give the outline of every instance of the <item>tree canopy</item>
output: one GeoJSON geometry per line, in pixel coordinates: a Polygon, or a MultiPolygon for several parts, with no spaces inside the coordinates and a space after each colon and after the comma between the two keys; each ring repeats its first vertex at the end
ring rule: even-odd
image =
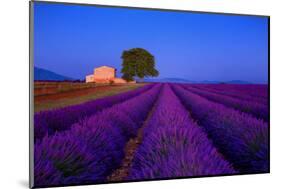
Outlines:
{"type": "Polygon", "coordinates": [[[159,75],[159,73],[155,68],[155,60],[153,55],[146,50],[141,48],[132,48],[132,49],[124,51],[123,50],[122,57],[123,60],[121,73],[123,74],[122,78],[128,81],[130,81],[134,80],[134,77],[137,77],[141,79],[151,76],[151,77],[155,77],[159,75]]]}

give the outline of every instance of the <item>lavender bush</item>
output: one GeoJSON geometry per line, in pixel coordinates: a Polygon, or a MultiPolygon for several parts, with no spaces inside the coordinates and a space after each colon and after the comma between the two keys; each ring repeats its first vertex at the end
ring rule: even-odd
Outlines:
{"type": "Polygon", "coordinates": [[[262,84],[248,84],[244,85],[232,84],[195,84],[195,86],[204,86],[210,89],[214,89],[215,90],[224,92],[241,96],[245,96],[252,97],[256,99],[260,99],[264,100],[268,98],[268,85],[262,84]]]}
{"type": "Polygon", "coordinates": [[[101,183],[107,182],[108,177],[120,167],[125,155],[124,151],[128,141],[137,135],[139,128],[143,127],[143,134],[141,142],[134,155],[127,180],[152,179],[159,179],[175,177],[181,177],[215,175],[241,173],[253,173],[268,172],[268,123],[244,110],[240,111],[241,107],[230,103],[241,103],[238,98],[224,93],[223,86],[228,89],[231,94],[243,96],[247,98],[255,94],[250,90],[264,91],[255,97],[257,101],[266,97],[263,86],[248,87],[231,85],[207,85],[153,84],[134,91],[79,105],[61,109],[39,113],[35,118],[35,130],[36,137],[34,153],[35,165],[34,170],[36,187],[80,184],[101,183]],[[224,99],[211,100],[210,96],[217,96],[226,98],[224,99]]]}
{"type": "Polygon", "coordinates": [[[118,103],[124,102],[124,101],[139,95],[146,91],[150,89],[154,86],[152,83],[151,85],[147,85],[138,89],[120,94],[84,103],[83,104],[70,106],[58,109],[39,112],[34,115],[34,129],[35,141],[40,139],[47,134],[51,135],[58,131],[63,131],[69,129],[71,125],[86,117],[90,116],[102,110],[102,109],[110,107],[118,103]]]}
{"type": "Polygon", "coordinates": [[[143,141],[136,152],[128,179],[145,179],[168,178],[175,177],[198,176],[206,175],[227,174],[235,173],[235,170],[231,166],[216,149],[198,125],[192,121],[187,111],[186,111],[168,85],[166,85],[163,90],[155,108],[144,130],[143,137],[143,141]]]}
{"type": "Polygon", "coordinates": [[[42,140],[36,142],[35,147],[35,167],[39,167],[48,173],[52,173],[59,176],[59,180],[54,177],[47,177],[53,174],[35,174],[35,184],[40,187],[42,180],[46,179],[51,186],[60,185],[64,184],[68,185],[73,184],[82,183],[105,182],[108,175],[121,164],[124,154],[124,148],[129,138],[135,135],[137,128],[142,124],[148,113],[159,93],[162,85],[155,85],[152,89],[124,102],[105,109],[92,116],[83,119],[76,123],[68,130],[57,133],[51,136],[46,135],[42,140]],[[129,111],[134,108],[141,110],[137,115],[138,111],[129,111]],[[114,112],[116,113],[111,117],[114,112]]]}
{"type": "MultiPolygon", "coordinates": [[[[224,95],[238,99],[242,100],[251,101],[260,104],[264,104],[262,105],[268,106],[268,99],[257,96],[251,95],[251,93],[241,92],[241,88],[240,91],[238,87],[236,90],[233,86],[225,85],[224,85],[223,89],[222,87],[218,88],[217,86],[221,86],[219,85],[210,85],[198,84],[194,84],[189,86],[193,87],[206,91],[218,94],[224,95]],[[228,89],[229,88],[231,89],[228,89]]],[[[263,91],[263,93],[267,94],[267,87],[263,87],[261,91],[263,91]]],[[[253,85],[257,88],[259,88],[259,85],[253,85]]],[[[255,87],[251,90],[256,91],[255,87]]]]}
{"type": "Polygon", "coordinates": [[[197,94],[208,99],[209,100],[220,103],[229,107],[231,107],[244,112],[249,113],[257,117],[257,118],[261,118],[265,120],[266,121],[268,121],[268,106],[262,104],[247,100],[243,100],[231,97],[224,95],[213,93],[205,90],[193,88],[188,86],[189,85],[184,85],[184,87],[192,92],[197,94]]]}
{"type": "Polygon", "coordinates": [[[263,121],[244,113],[224,106],[220,104],[209,101],[202,97],[180,87],[175,85],[173,88],[175,92],[187,109],[191,110],[193,116],[204,129],[215,145],[234,166],[236,168],[242,173],[249,173],[268,172],[269,167],[268,166],[268,127],[267,123],[263,121]]]}

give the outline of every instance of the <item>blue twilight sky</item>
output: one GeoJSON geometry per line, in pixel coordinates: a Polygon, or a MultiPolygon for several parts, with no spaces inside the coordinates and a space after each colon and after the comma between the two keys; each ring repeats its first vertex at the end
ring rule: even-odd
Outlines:
{"type": "Polygon", "coordinates": [[[35,66],[47,69],[72,78],[83,79],[86,74],[91,74],[94,67],[105,65],[116,67],[120,72],[122,62],[121,55],[124,50],[137,47],[145,48],[155,56],[156,66],[160,73],[159,78],[183,78],[194,81],[211,80],[219,81],[242,80],[254,83],[267,83],[268,71],[268,33],[267,24],[268,20],[266,17],[208,14],[185,12],[165,12],[157,10],[147,10],[70,5],[43,3],[36,2],[34,8],[34,56],[35,66]]]}

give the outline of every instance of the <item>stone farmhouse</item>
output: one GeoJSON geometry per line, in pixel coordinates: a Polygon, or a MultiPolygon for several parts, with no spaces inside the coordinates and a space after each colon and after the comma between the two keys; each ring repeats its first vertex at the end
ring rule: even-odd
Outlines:
{"type": "MultiPolygon", "coordinates": [[[[127,81],[121,78],[117,78],[116,75],[116,68],[115,68],[108,66],[102,66],[94,69],[94,71],[92,75],[87,75],[86,78],[86,83],[92,82],[99,83],[115,83],[119,84],[123,83],[127,83],[127,81]]],[[[135,83],[134,81],[133,83],[135,83]]]]}

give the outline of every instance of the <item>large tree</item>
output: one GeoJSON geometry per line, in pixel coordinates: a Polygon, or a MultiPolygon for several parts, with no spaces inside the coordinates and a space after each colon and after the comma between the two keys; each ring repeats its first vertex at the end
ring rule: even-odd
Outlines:
{"type": "Polygon", "coordinates": [[[122,78],[128,81],[130,81],[134,80],[134,77],[137,77],[141,79],[141,80],[145,77],[155,77],[159,75],[159,73],[155,68],[155,60],[153,55],[146,50],[141,48],[132,48],[132,49],[124,51],[123,50],[122,57],[123,60],[121,73],[123,73],[123,74],[122,78]]]}

